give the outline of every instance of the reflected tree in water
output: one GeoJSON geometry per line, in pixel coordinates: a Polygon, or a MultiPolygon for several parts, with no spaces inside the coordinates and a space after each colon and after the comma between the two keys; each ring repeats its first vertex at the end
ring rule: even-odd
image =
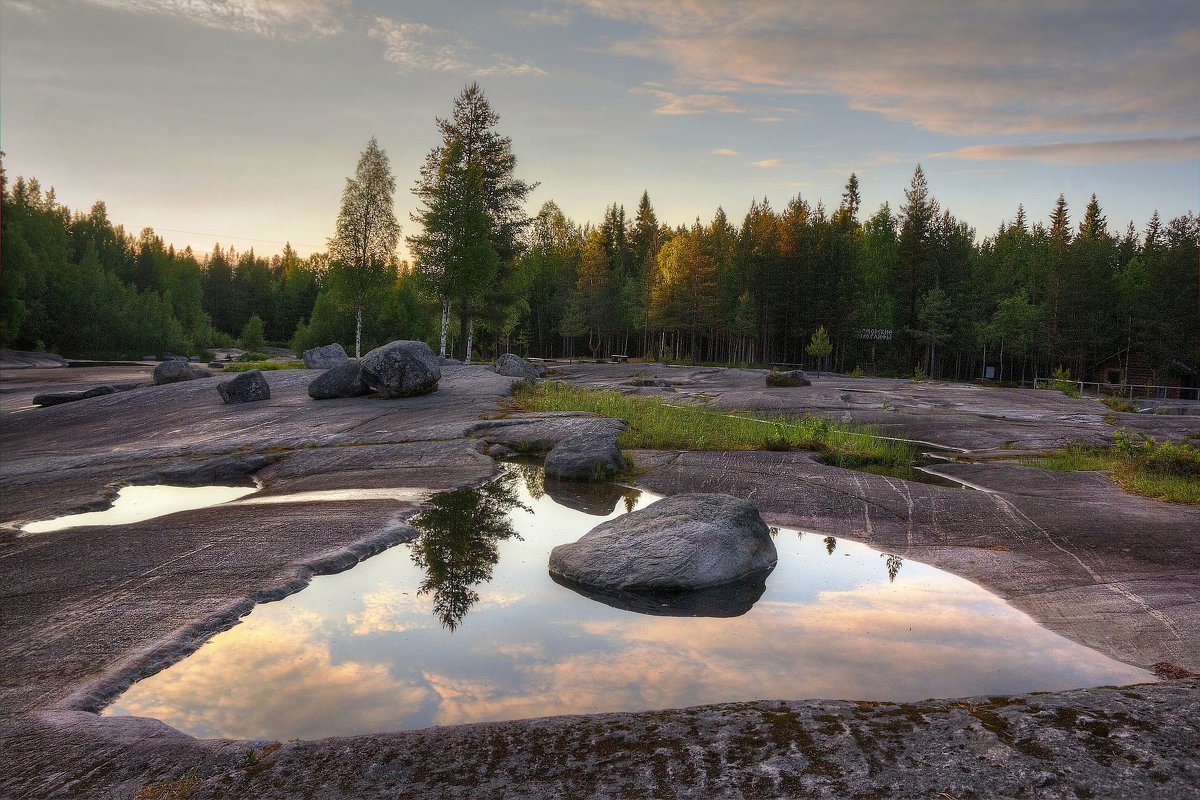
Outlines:
{"type": "Polygon", "coordinates": [[[624,506],[627,513],[631,513],[636,507],[641,494],[640,490],[632,489],[624,495],[624,506]]]}
{"type": "Polygon", "coordinates": [[[826,549],[828,555],[832,555],[836,549],[837,543],[837,538],[830,536],[824,538],[824,542],[826,549]]]}
{"type": "Polygon", "coordinates": [[[886,557],[886,567],[889,578],[889,582],[893,583],[903,563],[903,558],[896,554],[881,553],[880,555],[886,557]]]}
{"type": "Polygon", "coordinates": [[[546,494],[545,487],[545,471],[540,465],[522,464],[515,464],[515,468],[523,481],[527,492],[534,501],[541,499],[546,494]]]}
{"type": "Polygon", "coordinates": [[[519,501],[515,483],[518,473],[508,472],[499,478],[477,489],[435,494],[428,502],[429,508],[414,518],[413,523],[422,533],[412,550],[412,560],[427,575],[418,590],[418,595],[432,593],[434,613],[444,627],[454,632],[470,609],[480,598],[474,587],[491,579],[493,569],[499,560],[498,542],[519,536],[513,527],[508,515],[514,508],[533,511],[519,501]]]}

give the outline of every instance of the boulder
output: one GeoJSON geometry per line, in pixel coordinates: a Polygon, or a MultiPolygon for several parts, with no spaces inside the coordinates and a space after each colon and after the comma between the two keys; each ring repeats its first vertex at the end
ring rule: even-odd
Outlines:
{"type": "Polygon", "coordinates": [[[778,557],[768,529],[752,503],[723,494],[683,494],[661,500],[649,506],[596,526],[577,541],[553,548],[548,566],[552,574],[582,586],[605,591],[687,591],[733,583],[772,570],[778,557]]]}
{"type": "Polygon", "coordinates": [[[191,380],[198,378],[208,377],[212,374],[209,370],[191,365],[186,360],[172,359],[160,363],[155,366],[153,374],[153,384],[158,385],[191,380]]]}
{"type": "Polygon", "coordinates": [[[38,394],[32,398],[32,405],[44,407],[82,400],[114,393],[119,390],[111,385],[101,385],[82,391],[54,392],[38,394]]]}
{"type": "Polygon", "coordinates": [[[361,364],[355,360],[348,359],[342,363],[324,372],[309,384],[308,393],[310,397],[317,400],[356,397],[368,394],[371,390],[364,377],[361,364]]]}
{"type": "Polygon", "coordinates": [[[656,378],[643,377],[631,379],[626,384],[634,387],[643,387],[668,388],[672,386],[670,382],[661,378],[656,378]]]}
{"type": "Polygon", "coordinates": [[[810,386],[811,382],[805,372],[801,370],[793,370],[784,372],[771,372],[766,377],[766,385],[773,387],[797,387],[810,386]]]}
{"type": "Polygon", "coordinates": [[[545,458],[545,473],[548,478],[572,481],[595,481],[608,480],[627,466],[618,445],[616,435],[610,432],[598,431],[589,431],[564,440],[553,446],[545,458]]]}
{"type": "Polygon", "coordinates": [[[228,404],[266,400],[270,398],[270,389],[261,371],[256,369],[239,374],[231,380],[220,382],[217,387],[224,402],[228,404]]]}
{"type": "Polygon", "coordinates": [[[403,397],[427,394],[436,390],[441,373],[435,354],[423,341],[394,341],[371,351],[362,360],[363,374],[368,385],[384,397],[403,397]]]}
{"type": "Polygon", "coordinates": [[[303,358],[306,368],[313,369],[330,369],[348,361],[349,357],[342,346],[338,342],[324,346],[310,349],[303,351],[303,358]]]}
{"type": "Polygon", "coordinates": [[[502,376],[522,378],[530,382],[545,377],[546,369],[544,365],[532,363],[521,357],[511,353],[505,353],[498,358],[495,365],[495,371],[502,376]]]}

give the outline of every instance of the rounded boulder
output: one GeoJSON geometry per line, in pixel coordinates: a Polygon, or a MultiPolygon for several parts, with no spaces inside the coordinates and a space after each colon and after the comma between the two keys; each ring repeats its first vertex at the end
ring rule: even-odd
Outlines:
{"type": "Polygon", "coordinates": [[[777,553],[768,528],[752,503],[725,494],[683,494],[661,500],[650,506],[598,525],[577,541],[553,548],[548,566],[551,574],[582,586],[611,591],[689,591],[732,583],[759,573],[769,572],[777,563],[777,553]]]}
{"type": "Polygon", "coordinates": [[[442,374],[436,356],[425,342],[399,340],[369,351],[362,361],[363,376],[368,385],[383,397],[394,398],[427,394],[436,390],[442,374]]]}

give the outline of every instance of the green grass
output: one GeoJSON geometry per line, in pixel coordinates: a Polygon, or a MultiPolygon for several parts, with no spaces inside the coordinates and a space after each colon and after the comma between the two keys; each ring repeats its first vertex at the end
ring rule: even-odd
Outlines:
{"type": "Polygon", "coordinates": [[[620,447],[630,449],[727,451],[734,450],[809,450],[825,454],[827,462],[846,467],[859,467],[872,464],[898,466],[914,464],[917,450],[910,444],[878,438],[871,429],[836,424],[824,419],[810,416],[794,419],[780,417],[764,420],[742,413],[733,413],[698,407],[669,405],[659,398],[624,395],[616,391],[589,389],[547,381],[535,386],[519,386],[514,393],[515,404],[524,409],[538,411],[582,411],[628,420],[630,427],[619,436],[620,447]]]}
{"type": "Polygon", "coordinates": [[[1119,430],[1114,435],[1114,445],[1110,447],[1074,445],[1040,459],[1023,459],[1023,463],[1059,471],[1076,471],[1099,470],[1107,471],[1112,479],[1127,492],[1163,501],[1187,504],[1200,504],[1200,448],[1187,444],[1160,443],[1148,437],[1136,443],[1123,431],[1119,430]]]}
{"type": "Polygon", "coordinates": [[[269,361],[249,361],[245,362],[226,362],[223,369],[224,372],[243,372],[257,369],[263,371],[290,369],[304,369],[305,365],[303,361],[291,361],[287,362],[269,361]]]}
{"type": "Polygon", "coordinates": [[[1121,398],[1114,396],[1107,396],[1100,399],[1100,402],[1113,411],[1125,413],[1136,413],[1138,409],[1134,404],[1121,398]]]}

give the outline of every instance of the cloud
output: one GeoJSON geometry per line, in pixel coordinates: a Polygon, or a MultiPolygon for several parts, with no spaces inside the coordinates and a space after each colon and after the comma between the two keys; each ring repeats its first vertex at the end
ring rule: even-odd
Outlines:
{"type": "Polygon", "coordinates": [[[97,6],[132,13],[152,13],[175,17],[207,27],[232,30],[261,36],[293,39],[336,34],[343,30],[342,18],[351,10],[349,0],[83,0],[97,6]]]}
{"type": "Polygon", "coordinates": [[[413,22],[399,21],[379,16],[368,32],[370,38],[384,41],[384,58],[398,67],[401,72],[461,72],[484,76],[509,75],[540,76],[548,74],[531,63],[520,63],[505,54],[492,54],[490,63],[481,63],[476,46],[470,41],[451,31],[413,22]]]}
{"type": "Polygon", "coordinates": [[[785,159],[775,158],[773,159],[767,159],[751,162],[751,165],[762,168],[771,168],[784,166],[790,163],[785,159]]]}
{"type": "Polygon", "coordinates": [[[501,12],[523,26],[529,28],[542,28],[567,27],[574,21],[576,14],[574,9],[564,6],[551,6],[547,5],[533,11],[521,10],[506,10],[501,12]]]}
{"type": "Polygon", "coordinates": [[[645,83],[628,90],[632,93],[650,95],[659,99],[662,103],[653,111],[657,115],[687,115],[717,113],[740,113],[745,110],[728,96],[713,94],[698,94],[680,95],[666,89],[655,83],[645,83]]]}
{"type": "Polygon", "coordinates": [[[958,135],[1036,134],[1099,135],[1193,132],[1200,127],[1200,82],[1182,78],[1200,71],[1200,26],[1196,23],[1193,0],[1165,0],[1150,7],[1068,0],[1053,3],[1031,0],[982,4],[949,4],[934,0],[889,5],[863,0],[826,4],[763,0],[708,2],[701,0],[660,0],[650,5],[633,0],[572,0],[571,6],[591,15],[634,25],[636,33],[611,45],[613,52],[664,62],[674,69],[678,84],[698,92],[821,93],[841,96],[850,107],[937,132],[958,135]]]}
{"type": "Polygon", "coordinates": [[[728,148],[718,148],[710,151],[712,155],[730,156],[734,156],[739,155],[739,152],[736,150],[728,148]]]}
{"type": "Polygon", "coordinates": [[[752,117],[750,121],[761,123],[766,123],[770,124],[783,122],[782,118],[774,116],[760,116],[758,117],[752,117]]]}
{"type": "Polygon", "coordinates": [[[1200,135],[1180,138],[1150,138],[1033,144],[1000,144],[978,145],[932,155],[936,158],[984,161],[1003,160],[1031,160],[1063,164],[1086,164],[1151,160],[1192,160],[1200,158],[1200,135]]]}

